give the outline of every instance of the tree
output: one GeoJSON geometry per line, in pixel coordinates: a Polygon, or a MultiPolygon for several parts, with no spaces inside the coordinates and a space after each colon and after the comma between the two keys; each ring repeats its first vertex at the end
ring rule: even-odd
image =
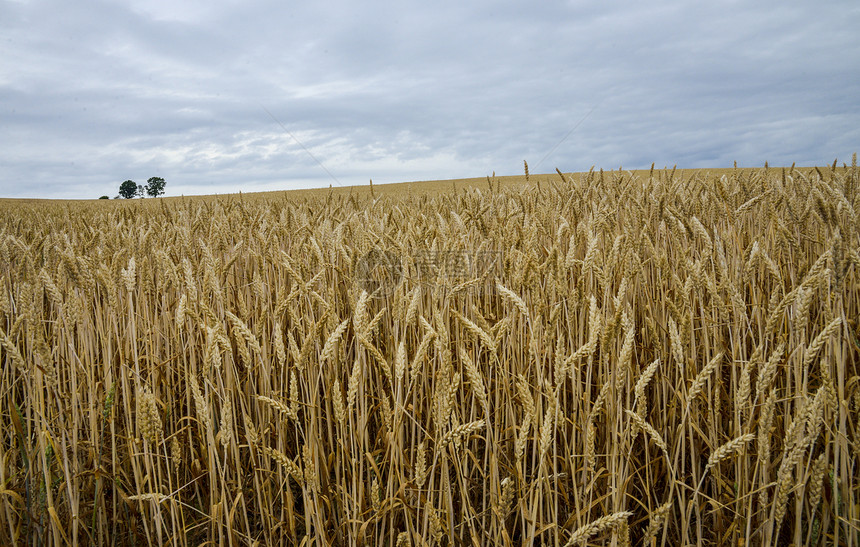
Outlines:
{"type": "Polygon", "coordinates": [[[163,178],[159,177],[152,177],[147,180],[146,190],[147,194],[152,197],[156,197],[164,193],[164,189],[166,182],[163,178]]]}
{"type": "Polygon", "coordinates": [[[122,197],[126,199],[130,199],[134,197],[137,192],[138,185],[134,181],[130,180],[126,180],[121,184],[119,189],[119,193],[122,197]]]}
{"type": "Polygon", "coordinates": [[[100,200],[108,200],[109,198],[109,196],[105,195],[99,197],[100,200]]]}
{"type": "Polygon", "coordinates": [[[136,188],[136,195],[141,198],[145,197],[145,190],[143,185],[138,184],[136,188]]]}

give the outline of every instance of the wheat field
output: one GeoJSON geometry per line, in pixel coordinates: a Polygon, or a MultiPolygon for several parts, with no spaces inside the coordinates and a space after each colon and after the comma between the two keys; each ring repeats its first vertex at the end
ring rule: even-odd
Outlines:
{"type": "Polygon", "coordinates": [[[854,164],[808,169],[733,169],[716,172],[612,171],[523,178],[509,185],[490,177],[480,185],[444,185],[434,192],[339,189],[299,194],[102,202],[0,202],[0,543],[7,545],[429,545],[860,545],[860,326],[858,170],[854,164]]]}

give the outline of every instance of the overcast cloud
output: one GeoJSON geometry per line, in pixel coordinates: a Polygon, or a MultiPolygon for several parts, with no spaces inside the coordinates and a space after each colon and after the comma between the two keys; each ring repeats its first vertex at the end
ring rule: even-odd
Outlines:
{"type": "Polygon", "coordinates": [[[166,178],[168,195],[238,192],[406,181],[521,173],[524,158],[534,172],[587,170],[592,164],[606,168],[646,168],[652,163],[690,168],[790,164],[808,165],[847,161],[860,145],[860,5],[856,0],[821,2],[545,2],[465,1],[418,2],[133,0],[0,0],[0,197],[90,198],[116,194],[123,179],[166,178]]]}

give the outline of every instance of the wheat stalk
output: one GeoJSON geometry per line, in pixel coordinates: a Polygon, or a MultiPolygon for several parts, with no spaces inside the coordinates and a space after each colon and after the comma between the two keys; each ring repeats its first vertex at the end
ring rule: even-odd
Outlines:
{"type": "Polygon", "coordinates": [[[157,400],[149,388],[138,389],[137,398],[137,414],[138,428],[142,437],[151,443],[156,443],[162,436],[163,429],[157,400]]]}
{"type": "Polygon", "coordinates": [[[670,511],[673,505],[672,500],[662,505],[653,511],[649,516],[649,524],[643,538],[643,545],[651,545],[651,540],[656,537],[659,531],[663,526],[670,511]]]}
{"type": "Polygon", "coordinates": [[[498,281],[495,285],[504,298],[514,304],[514,305],[526,319],[529,319],[529,313],[528,308],[521,297],[511,290],[507,288],[498,281]]]}
{"type": "Polygon", "coordinates": [[[280,413],[289,417],[295,421],[299,420],[297,414],[292,406],[280,401],[264,396],[258,395],[257,398],[261,402],[265,403],[280,413]]]}
{"type": "Polygon", "coordinates": [[[484,428],[485,424],[484,420],[476,420],[478,421],[471,422],[455,427],[443,436],[439,442],[439,450],[443,449],[449,444],[453,443],[457,444],[464,438],[468,437],[472,434],[484,428]]]}
{"type": "Polygon", "coordinates": [[[321,362],[324,363],[333,361],[337,345],[349,324],[350,320],[346,319],[340,323],[336,329],[330,334],[325,343],[321,355],[321,362]]]}
{"type": "Polygon", "coordinates": [[[741,451],[745,448],[747,444],[755,438],[755,434],[751,433],[748,433],[732,440],[724,444],[711,454],[706,467],[706,471],[720,463],[722,461],[736,453],[741,451]]]}
{"type": "Polygon", "coordinates": [[[716,369],[722,360],[723,356],[723,353],[719,353],[709,361],[709,362],[701,371],[694,380],[689,388],[687,396],[688,400],[688,406],[697,397],[704,387],[710,376],[716,369]]]}
{"type": "Polygon", "coordinates": [[[826,325],[822,331],[815,337],[809,345],[804,353],[803,364],[804,369],[808,368],[816,357],[823,346],[835,332],[837,332],[841,326],[842,322],[842,318],[836,318],[826,325]]]}
{"type": "Polygon", "coordinates": [[[452,314],[463,323],[464,326],[481,341],[491,352],[495,352],[496,347],[495,340],[485,331],[473,322],[454,310],[452,310],[452,314]]]}
{"type": "Polygon", "coordinates": [[[261,449],[266,455],[273,459],[286,471],[288,475],[294,478],[300,485],[304,479],[304,475],[299,467],[288,456],[276,449],[266,446],[261,449]]]}
{"type": "Polygon", "coordinates": [[[615,513],[601,517],[591,523],[579,528],[572,533],[565,547],[570,547],[584,544],[589,538],[609,529],[617,528],[622,522],[626,522],[633,513],[624,511],[615,513]]]}
{"type": "Polygon", "coordinates": [[[466,375],[469,380],[471,387],[483,410],[486,416],[489,416],[489,400],[486,391],[483,379],[482,374],[475,362],[471,359],[466,351],[461,347],[459,351],[460,356],[464,363],[466,371],[466,375]]]}
{"type": "Polygon", "coordinates": [[[756,386],[756,399],[761,400],[765,392],[769,389],[773,382],[774,377],[776,373],[777,367],[781,360],[785,350],[785,342],[781,342],[771,355],[764,367],[760,370],[756,386]]]}
{"type": "MultiPolygon", "coordinates": [[[[668,458],[668,447],[665,441],[659,433],[649,423],[636,413],[632,412],[629,410],[625,410],[625,412],[638,429],[640,429],[649,435],[654,442],[668,458]]],[[[632,436],[636,437],[636,432],[634,432],[632,436]]]]}

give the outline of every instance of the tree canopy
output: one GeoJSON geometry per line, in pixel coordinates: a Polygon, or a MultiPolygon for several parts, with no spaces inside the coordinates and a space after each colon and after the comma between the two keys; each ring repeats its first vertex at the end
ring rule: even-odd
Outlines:
{"type": "Polygon", "coordinates": [[[156,197],[164,193],[164,189],[166,184],[165,178],[157,177],[152,177],[148,179],[145,189],[146,189],[146,193],[152,197],[156,197]]]}
{"type": "Polygon", "coordinates": [[[128,199],[133,198],[136,194],[138,185],[134,181],[130,180],[126,180],[120,185],[119,189],[119,193],[123,198],[128,199]]]}

